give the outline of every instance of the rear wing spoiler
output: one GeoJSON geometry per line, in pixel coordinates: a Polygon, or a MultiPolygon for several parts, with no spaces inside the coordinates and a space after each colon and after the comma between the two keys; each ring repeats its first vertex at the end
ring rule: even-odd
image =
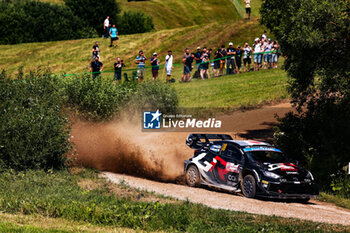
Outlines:
{"type": "Polygon", "coordinates": [[[204,142],[200,140],[202,139],[206,140],[205,141],[205,143],[207,143],[211,140],[233,140],[231,136],[226,134],[189,134],[186,140],[186,145],[193,149],[199,149],[203,146],[204,142]]]}

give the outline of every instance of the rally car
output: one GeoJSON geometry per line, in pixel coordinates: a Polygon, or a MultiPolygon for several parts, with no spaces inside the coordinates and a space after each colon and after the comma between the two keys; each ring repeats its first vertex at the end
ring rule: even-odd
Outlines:
{"type": "Polygon", "coordinates": [[[184,171],[186,182],[189,186],[193,186],[205,185],[235,192],[242,192],[245,197],[250,198],[257,196],[290,199],[297,199],[306,203],[311,198],[315,198],[318,194],[318,190],[311,172],[303,168],[292,162],[283,155],[282,151],[265,142],[249,140],[233,140],[230,135],[222,134],[190,134],[186,140],[186,144],[195,151],[192,158],[184,161],[184,171]]]}

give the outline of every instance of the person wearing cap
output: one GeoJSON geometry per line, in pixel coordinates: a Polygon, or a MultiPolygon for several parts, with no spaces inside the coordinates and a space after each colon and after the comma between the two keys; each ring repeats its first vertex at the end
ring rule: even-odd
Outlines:
{"type": "Polygon", "coordinates": [[[166,81],[167,82],[169,82],[170,78],[172,74],[173,66],[173,57],[171,49],[170,51],[169,49],[168,54],[165,58],[165,68],[167,76],[166,81]]]}
{"type": "Polygon", "coordinates": [[[112,28],[111,28],[109,33],[111,38],[110,46],[108,47],[112,47],[112,43],[113,44],[115,48],[117,45],[116,43],[118,39],[118,31],[115,24],[113,24],[112,28]]]}
{"type": "Polygon", "coordinates": [[[203,49],[201,59],[201,65],[200,76],[203,81],[205,74],[209,80],[210,79],[209,66],[209,60],[210,62],[209,56],[206,49],[203,49]]]}
{"type": "Polygon", "coordinates": [[[153,56],[150,61],[152,68],[152,81],[154,82],[157,77],[158,77],[159,69],[159,60],[157,58],[157,53],[155,53],[157,52],[153,53],[153,56]]]}
{"type": "Polygon", "coordinates": [[[243,64],[244,72],[248,71],[246,70],[250,71],[251,57],[251,53],[252,49],[247,42],[246,42],[243,49],[243,64]],[[248,68],[247,70],[247,66],[248,64],[248,68]]]}
{"type": "Polygon", "coordinates": [[[142,83],[145,73],[145,62],[147,59],[142,50],[140,50],[138,56],[136,57],[137,71],[137,75],[138,83],[142,83]]]}
{"type": "Polygon", "coordinates": [[[197,50],[195,54],[195,58],[194,58],[196,62],[197,70],[201,70],[202,66],[201,68],[201,58],[202,54],[201,49],[200,47],[197,47],[197,50]]]}
{"type": "Polygon", "coordinates": [[[250,6],[251,0],[244,0],[246,11],[246,19],[249,20],[250,19],[251,9],[251,4],[250,6]]]}
{"type": "Polygon", "coordinates": [[[99,57],[96,56],[94,61],[92,61],[90,67],[89,71],[92,72],[92,77],[94,81],[96,79],[94,78],[99,78],[100,80],[101,76],[101,71],[103,71],[104,66],[102,62],[99,61],[99,57]]]}
{"type": "Polygon", "coordinates": [[[235,57],[236,51],[237,50],[233,47],[233,43],[231,42],[230,41],[229,46],[227,49],[227,63],[226,67],[227,67],[226,71],[226,75],[234,74],[234,71],[236,67],[235,57]]]}
{"type": "Polygon", "coordinates": [[[259,38],[257,38],[255,39],[254,48],[254,71],[258,71],[260,67],[262,57],[261,50],[261,44],[259,38]]]}
{"type": "Polygon", "coordinates": [[[92,61],[95,60],[95,56],[96,57],[100,58],[100,54],[99,56],[100,51],[99,47],[99,43],[100,42],[96,41],[92,48],[92,61]]]}
{"type": "Polygon", "coordinates": [[[241,47],[241,46],[238,45],[237,49],[236,50],[235,58],[236,66],[236,73],[239,74],[240,72],[242,61],[242,55],[243,51],[241,47]]]}

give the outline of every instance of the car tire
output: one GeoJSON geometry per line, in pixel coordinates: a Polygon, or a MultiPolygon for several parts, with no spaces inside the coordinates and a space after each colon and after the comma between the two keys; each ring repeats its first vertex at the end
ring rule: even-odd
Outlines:
{"type": "Polygon", "coordinates": [[[194,187],[199,186],[200,182],[200,175],[198,169],[195,165],[190,165],[187,170],[186,173],[185,177],[187,185],[191,187],[194,187]]]}
{"type": "Polygon", "coordinates": [[[256,183],[255,179],[252,175],[248,175],[244,177],[242,182],[241,185],[243,195],[248,198],[254,198],[256,193],[256,183]]]}

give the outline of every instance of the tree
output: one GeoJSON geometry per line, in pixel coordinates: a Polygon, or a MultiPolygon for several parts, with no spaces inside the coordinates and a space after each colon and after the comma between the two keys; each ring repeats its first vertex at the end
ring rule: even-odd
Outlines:
{"type": "Polygon", "coordinates": [[[74,14],[82,19],[88,25],[94,28],[97,32],[102,33],[103,31],[103,23],[106,17],[110,15],[110,20],[111,24],[116,24],[117,20],[117,15],[121,12],[120,8],[119,3],[114,0],[92,1],[94,0],[64,0],[65,4],[72,10],[74,14]]]}
{"type": "Polygon", "coordinates": [[[349,45],[349,36],[350,22],[349,18],[350,4],[348,0],[265,0],[262,5],[261,12],[261,23],[271,30],[279,41],[282,51],[286,58],[285,63],[285,69],[290,77],[289,90],[298,112],[294,114],[290,113],[280,121],[277,133],[276,142],[290,156],[299,159],[316,173],[318,177],[326,182],[329,180],[329,175],[338,171],[350,161],[350,144],[346,142],[350,137],[350,85],[349,66],[350,62],[349,45]]]}

